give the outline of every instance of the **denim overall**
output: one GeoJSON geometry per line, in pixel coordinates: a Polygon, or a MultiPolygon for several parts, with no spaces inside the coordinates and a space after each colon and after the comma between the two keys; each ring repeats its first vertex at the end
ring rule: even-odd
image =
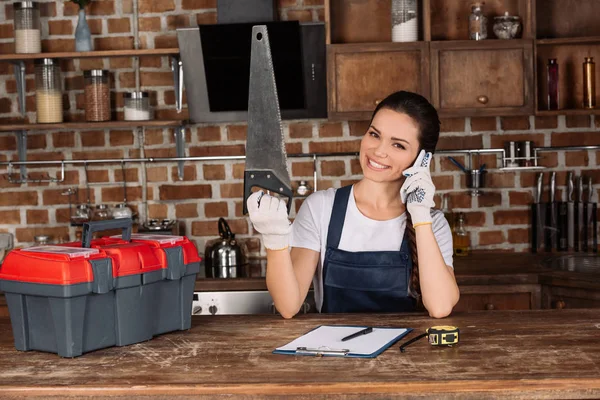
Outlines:
{"type": "Polygon", "coordinates": [[[405,312],[414,310],[416,301],[408,295],[408,290],[412,267],[412,262],[406,232],[403,239],[400,251],[373,251],[351,252],[338,249],[343,227],[348,201],[351,191],[351,186],[346,186],[336,191],[333,209],[328,229],[327,244],[323,268],[323,303],[321,311],[325,313],[386,312],[405,312]]]}

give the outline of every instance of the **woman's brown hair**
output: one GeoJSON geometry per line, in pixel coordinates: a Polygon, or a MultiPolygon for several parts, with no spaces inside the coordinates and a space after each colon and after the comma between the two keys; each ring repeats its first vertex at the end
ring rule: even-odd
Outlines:
{"type": "MultiPolygon", "coordinates": [[[[419,128],[419,149],[417,154],[422,150],[429,152],[434,153],[439,138],[440,126],[440,121],[436,109],[431,105],[427,99],[420,95],[415,93],[404,91],[400,91],[391,94],[378,104],[372,115],[371,122],[379,110],[384,109],[388,109],[405,114],[412,118],[417,124],[419,128]]],[[[422,306],[420,293],[419,270],[418,256],[416,242],[416,236],[410,213],[406,212],[407,217],[406,222],[406,227],[411,253],[412,263],[411,280],[410,284],[411,292],[417,296],[418,306],[422,306]]]]}

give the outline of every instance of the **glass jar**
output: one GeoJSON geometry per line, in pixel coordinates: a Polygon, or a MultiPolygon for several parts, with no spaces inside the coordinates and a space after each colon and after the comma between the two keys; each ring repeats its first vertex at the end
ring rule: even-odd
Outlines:
{"type": "Polygon", "coordinates": [[[498,39],[515,39],[520,35],[521,31],[521,20],[519,16],[512,16],[507,12],[502,16],[494,17],[493,31],[495,35],[498,39]]]}
{"type": "Polygon", "coordinates": [[[63,109],[61,73],[60,68],[57,61],[49,58],[35,60],[36,101],[37,117],[37,123],[59,123],[63,121],[63,109]]]}
{"type": "Polygon", "coordinates": [[[472,4],[471,9],[471,13],[469,17],[469,38],[472,40],[483,40],[487,38],[487,17],[483,13],[483,2],[477,2],[472,4]]]}
{"type": "Polygon", "coordinates": [[[558,85],[559,81],[559,66],[556,59],[548,59],[547,70],[547,83],[548,97],[547,101],[548,105],[548,110],[558,110],[559,106],[559,89],[558,85]]]}
{"type": "Polygon", "coordinates": [[[94,212],[92,220],[95,221],[107,220],[112,218],[112,215],[107,205],[105,204],[99,204],[94,211],[94,212]]]}
{"type": "Polygon", "coordinates": [[[71,217],[71,223],[74,224],[82,224],[86,222],[89,222],[90,220],[91,213],[88,204],[80,204],[78,205],[77,205],[75,210],[72,216],[71,217]]]}
{"type": "Polygon", "coordinates": [[[95,70],[90,70],[84,71],[84,83],[85,115],[86,121],[94,122],[101,121],[110,121],[111,113],[109,79],[109,74],[107,70],[93,69],[95,70]]]}
{"type": "Polygon", "coordinates": [[[24,1],[22,2],[17,2],[13,4],[14,12],[14,21],[15,53],[41,53],[41,38],[40,15],[38,2],[24,1]]]}
{"type": "Polygon", "coordinates": [[[392,0],[391,9],[392,31],[392,42],[409,42],[418,40],[418,7],[417,0],[392,0]]]}
{"type": "Polygon", "coordinates": [[[149,96],[148,92],[128,92],[124,94],[124,119],[127,121],[133,121],[150,120],[151,116],[149,100],[149,96]]]}
{"type": "Polygon", "coordinates": [[[465,218],[462,212],[458,214],[455,228],[453,234],[453,252],[454,256],[466,256],[469,254],[470,244],[470,240],[469,233],[465,227],[465,218]]]}
{"type": "Polygon", "coordinates": [[[124,203],[120,203],[115,206],[112,211],[112,217],[116,219],[123,218],[132,218],[132,210],[124,203]]]}

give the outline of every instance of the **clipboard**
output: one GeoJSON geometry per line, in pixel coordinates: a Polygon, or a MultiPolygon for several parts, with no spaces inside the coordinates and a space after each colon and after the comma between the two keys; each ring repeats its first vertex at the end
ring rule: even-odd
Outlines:
{"type": "Polygon", "coordinates": [[[297,355],[314,356],[321,357],[325,356],[359,358],[374,358],[412,331],[412,328],[374,327],[372,332],[344,342],[340,341],[342,338],[366,328],[365,326],[320,325],[305,334],[286,344],[275,349],[272,354],[297,355]]]}

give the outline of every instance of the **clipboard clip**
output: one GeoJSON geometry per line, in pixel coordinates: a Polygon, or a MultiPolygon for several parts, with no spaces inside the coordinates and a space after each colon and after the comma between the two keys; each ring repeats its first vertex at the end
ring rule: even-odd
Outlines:
{"type": "Polygon", "coordinates": [[[347,349],[332,349],[328,347],[325,346],[317,348],[297,347],[296,354],[301,355],[310,355],[320,357],[328,355],[339,356],[347,356],[351,350],[347,349]]]}

